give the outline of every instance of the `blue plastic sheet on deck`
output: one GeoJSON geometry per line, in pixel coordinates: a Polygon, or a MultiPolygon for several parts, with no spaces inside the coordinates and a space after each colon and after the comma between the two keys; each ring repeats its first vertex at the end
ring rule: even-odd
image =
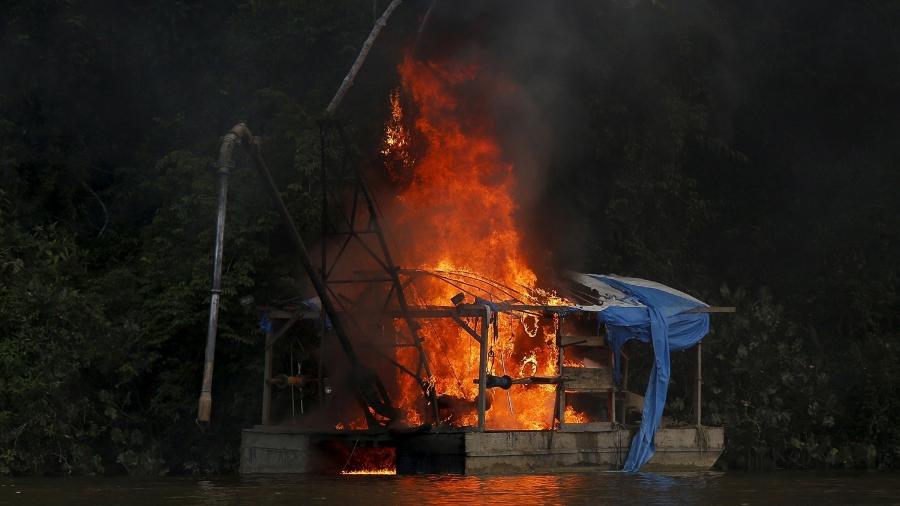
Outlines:
{"type": "Polygon", "coordinates": [[[686,349],[698,343],[709,331],[709,315],[705,313],[686,313],[691,309],[708,306],[693,297],[661,284],[636,278],[629,278],[611,275],[583,274],[573,274],[573,279],[599,292],[603,308],[598,314],[598,318],[606,324],[607,336],[615,355],[615,380],[620,381],[619,357],[623,345],[630,339],[651,343],[655,359],[644,400],[642,422],[639,430],[633,439],[623,470],[630,472],[638,471],[655,453],[654,437],[659,427],[665,404],[670,375],[670,352],[686,349]]]}

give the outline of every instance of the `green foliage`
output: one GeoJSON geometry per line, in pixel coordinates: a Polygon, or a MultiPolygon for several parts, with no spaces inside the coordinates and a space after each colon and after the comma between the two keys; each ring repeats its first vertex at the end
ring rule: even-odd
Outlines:
{"type": "Polygon", "coordinates": [[[835,396],[828,391],[827,372],[814,357],[818,355],[804,339],[796,324],[785,317],[783,308],[775,303],[765,289],[751,295],[739,290],[733,294],[723,287],[721,296],[740,308],[740,313],[717,322],[705,351],[707,355],[705,381],[708,386],[707,406],[711,413],[709,423],[737,429],[729,432],[728,451],[734,464],[741,467],[803,466],[820,459],[818,446],[797,445],[798,438],[810,441],[810,435],[820,429],[834,427],[836,413],[835,396]]]}
{"type": "Polygon", "coordinates": [[[231,180],[213,415],[216,423],[203,435],[194,422],[208,309],[215,212],[215,173],[211,167],[219,136],[238,120],[247,120],[262,137],[266,156],[300,226],[315,233],[317,199],[310,194],[311,161],[319,145],[314,120],[335,88],[368,28],[371,5],[362,2],[164,2],[151,5],[77,2],[15,2],[5,8],[0,53],[6,67],[18,69],[0,76],[0,405],[0,473],[136,474],[229,472],[236,469],[240,429],[257,421],[259,405],[260,333],[254,327],[256,315],[241,308],[237,298],[251,293],[260,301],[299,293],[299,273],[263,190],[245,160],[240,158],[231,180]]]}
{"type": "Polygon", "coordinates": [[[95,447],[119,412],[119,407],[105,390],[90,388],[101,386],[95,380],[100,377],[116,382],[128,379],[128,373],[119,367],[129,359],[127,352],[114,342],[109,322],[103,314],[104,301],[95,294],[84,291],[75,280],[83,274],[82,259],[72,236],[54,225],[23,230],[16,221],[16,215],[5,201],[0,226],[0,322],[0,368],[3,372],[0,382],[0,425],[4,451],[0,461],[0,471],[7,472],[54,467],[66,472],[101,472],[104,467],[95,447]]]}

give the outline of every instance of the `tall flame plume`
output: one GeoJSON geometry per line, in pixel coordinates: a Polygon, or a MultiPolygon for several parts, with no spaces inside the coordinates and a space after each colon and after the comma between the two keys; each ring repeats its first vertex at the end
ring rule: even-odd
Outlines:
{"type": "MultiPolygon", "coordinates": [[[[421,61],[407,56],[399,66],[401,85],[390,97],[391,117],[386,126],[382,152],[389,173],[400,188],[392,207],[395,230],[404,231],[400,253],[405,264],[432,271],[461,272],[494,280],[522,292],[538,290],[536,275],[523,254],[522,237],[515,220],[516,168],[505,159],[497,135],[497,127],[487,106],[491,98],[515,89],[511,83],[487,74],[474,65],[421,61]]],[[[498,315],[498,336],[492,340],[488,373],[498,375],[558,375],[555,342],[555,322],[532,315],[516,316],[502,313],[498,315]]],[[[478,378],[479,344],[452,321],[431,320],[421,328],[437,394],[473,407],[478,390],[472,379],[478,378]]],[[[546,429],[553,425],[554,386],[538,385],[494,392],[486,424],[493,429],[546,429]]],[[[399,380],[401,406],[413,424],[426,417],[419,385],[406,375],[399,380]]],[[[444,305],[461,290],[446,283],[416,284],[414,303],[444,305]]],[[[442,410],[443,420],[457,426],[471,426],[477,422],[475,410],[442,410]]],[[[408,348],[397,351],[397,360],[415,370],[416,354],[408,348]]]]}

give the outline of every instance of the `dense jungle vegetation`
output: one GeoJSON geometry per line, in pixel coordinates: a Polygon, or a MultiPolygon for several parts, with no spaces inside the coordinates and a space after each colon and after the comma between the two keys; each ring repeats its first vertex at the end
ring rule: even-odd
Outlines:
{"type": "MultiPolygon", "coordinates": [[[[645,277],[679,287],[712,303],[740,307],[734,317],[716,317],[705,348],[705,422],[729,427],[724,464],[735,468],[900,467],[900,65],[900,4],[889,0],[771,2],[634,0],[559,3],[550,17],[528,15],[540,2],[465,2],[453,10],[473,27],[459,36],[492,52],[511,77],[533,94],[549,135],[546,177],[520,217],[536,264],[645,277]]],[[[240,429],[257,422],[260,401],[261,339],[254,312],[236,302],[244,294],[263,301],[297,294],[306,286],[282,240],[280,225],[251,170],[235,170],[229,204],[224,301],[217,360],[212,428],[204,435],[195,426],[211,273],[215,195],[212,163],[220,136],[241,119],[261,136],[275,177],[310,240],[316,236],[317,120],[373,24],[373,2],[358,0],[137,1],[31,0],[8,2],[0,14],[0,474],[136,474],[228,472],[236,470],[240,429]]],[[[428,1],[407,0],[392,19],[339,113],[364,152],[372,152],[386,115],[388,91],[398,82],[393,68],[414,37],[428,1]]],[[[690,408],[690,361],[676,359],[669,408],[673,417],[690,408]]]]}

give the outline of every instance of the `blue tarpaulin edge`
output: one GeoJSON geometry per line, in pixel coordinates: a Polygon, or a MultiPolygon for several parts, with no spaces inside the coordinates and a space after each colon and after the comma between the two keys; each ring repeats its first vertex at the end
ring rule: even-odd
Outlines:
{"type": "Polygon", "coordinates": [[[665,405],[671,369],[670,362],[670,352],[686,349],[696,344],[709,332],[709,315],[705,313],[685,313],[692,309],[706,305],[700,301],[664,286],[635,279],[612,276],[588,274],[588,276],[622,292],[638,301],[646,307],[609,307],[597,314],[607,327],[607,335],[615,355],[615,380],[619,381],[619,358],[622,347],[628,340],[634,339],[651,344],[654,354],[654,361],[644,400],[641,426],[632,440],[630,449],[623,468],[627,472],[637,472],[655,453],[654,437],[659,427],[665,405]]]}

